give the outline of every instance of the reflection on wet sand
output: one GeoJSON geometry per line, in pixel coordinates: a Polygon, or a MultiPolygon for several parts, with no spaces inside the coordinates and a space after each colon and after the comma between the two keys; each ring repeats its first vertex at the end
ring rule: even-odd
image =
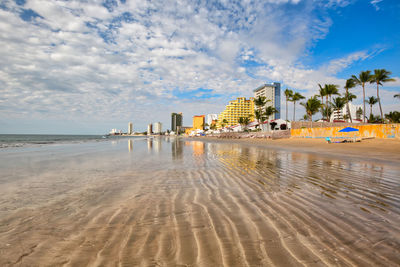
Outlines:
{"type": "Polygon", "coordinates": [[[129,152],[132,152],[133,148],[133,140],[129,139],[128,142],[128,148],[129,152]]]}
{"type": "Polygon", "coordinates": [[[182,138],[174,138],[172,139],[171,140],[171,154],[173,159],[175,160],[179,160],[183,159],[183,152],[184,142],[180,139],[182,138]]]}
{"type": "Polygon", "coordinates": [[[315,155],[265,149],[237,144],[191,141],[175,138],[161,138],[135,143],[135,150],[128,144],[132,157],[116,158],[94,153],[89,156],[78,153],[48,162],[46,158],[47,168],[38,170],[32,164],[24,172],[14,172],[12,166],[0,163],[0,182],[0,265],[84,266],[89,265],[158,266],[332,266],[395,266],[399,264],[400,235],[399,168],[380,164],[323,159],[315,155]],[[7,179],[9,175],[18,176],[18,181],[7,179]],[[147,148],[158,153],[140,153],[147,148]],[[30,207],[26,207],[26,198],[29,198],[30,207]],[[34,173],[33,179],[25,173],[34,173]],[[171,149],[161,150],[171,145],[171,149]]]}

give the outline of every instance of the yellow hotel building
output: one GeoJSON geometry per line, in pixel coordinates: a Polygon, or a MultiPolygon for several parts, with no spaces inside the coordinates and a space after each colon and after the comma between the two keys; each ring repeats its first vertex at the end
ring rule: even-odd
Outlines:
{"type": "Polygon", "coordinates": [[[240,97],[235,100],[229,102],[224,111],[219,114],[218,119],[218,128],[220,128],[223,121],[225,118],[228,122],[228,124],[224,126],[237,125],[240,117],[251,117],[251,121],[254,117],[254,98],[247,99],[244,97],[240,97]]]}

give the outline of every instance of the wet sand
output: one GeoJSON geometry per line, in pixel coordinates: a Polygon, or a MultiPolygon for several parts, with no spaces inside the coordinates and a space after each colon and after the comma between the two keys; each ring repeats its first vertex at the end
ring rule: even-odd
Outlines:
{"type": "Polygon", "coordinates": [[[191,140],[197,140],[201,139],[210,141],[215,140],[222,142],[234,143],[256,145],[261,147],[308,153],[312,153],[321,156],[347,158],[354,160],[358,160],[377,161],[388,164],[400,164],[400,139],[365,139],[360,142],[350,143],[333,143],[329,144],[323,139],[301,138],[293,138],[272,140],[270,139],[252,139],[248,138],[244,139],[218,139],[214,137],[196,137],[191,140]]]}
{"type": "Polygon", "coordinates": [[[235,143],[175,139],[155,140],[118,141],[112,144],[104,143],[0,151],[0,266],[262,266],[397,266],[400,262],[400,200],[400,167],[389,164],[321,157],[317,155],[235,143]]]}

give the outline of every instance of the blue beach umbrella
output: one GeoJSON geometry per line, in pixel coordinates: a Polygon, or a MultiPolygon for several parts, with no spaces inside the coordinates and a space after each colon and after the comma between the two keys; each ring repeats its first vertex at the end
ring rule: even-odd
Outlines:
{"type": "Polygon", "coordinates": [[[345,127],[347,128],[344,128],[338,131],[341,132],[355,132],[360,130],[355,128],[349,127],[345,127]]]}

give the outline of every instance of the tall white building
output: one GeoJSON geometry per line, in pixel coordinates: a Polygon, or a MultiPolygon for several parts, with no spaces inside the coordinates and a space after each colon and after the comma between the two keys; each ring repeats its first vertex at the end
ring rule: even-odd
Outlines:
{"type": "Polygon", "coordinates": [[[206,117],[206,122],[209,126],[213,123],[212,122],[218,119],[218,114],[208,114],[206,117]]]}
{"type": "MultiPolygon", "coordinates": [[[[276,107],[275,108],[279,111],[270,118],[273,119],[279,119],[281,110],[280,99],[281,92],[280,91],[280,83],[276,82],[272,83],[268,83],[264,84],[253,90],[254,92],[254,97],[255,99],[259,97],[259,96],[263,96],[267,99],[265,100],[270,100],[264,105],[263,110],[268,106],[276,107]]],[[[256,105],[255,108],[257,108],[256,105]]]]}
{"type": "Polygon", "coordinates": [[[147,134],[149,135],[152,134],[152,124],[148,124],[147,130],[147,134]]]}
{"type": "Polygon", "coordinates": [[[161,122],[158,122],[154,123],[154,133],[157,134],[161,134],[162,130],[162,124],[161,122]]]}
{"type": "MultiPolygon", "coordinates": [[[[350,122],[350,118],[349,118],[346,105],[340,110],[337,110],[333,112],[330,118],[331,123],[332,122],[335,120],[344,120],[348,122],[350,122]],[[346,120],[343,118],[348,117],[346,120]]],[[[357,110],[360,108],[362,109],[362,105],[353,105],[350,101],[349,104],[349,108],[351,117],[353,121],[356,120],[357,116],[356,115],[357,110]]]]}
{"type": "Polygon", "coordinates": [[[129,122],[128,125],[128,133],[130,136],[133,132],[133,126],[132,122],[129,122]]]}

